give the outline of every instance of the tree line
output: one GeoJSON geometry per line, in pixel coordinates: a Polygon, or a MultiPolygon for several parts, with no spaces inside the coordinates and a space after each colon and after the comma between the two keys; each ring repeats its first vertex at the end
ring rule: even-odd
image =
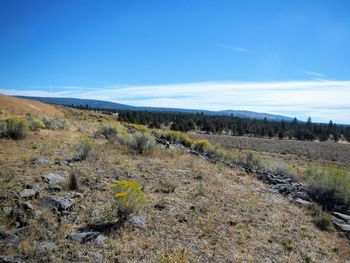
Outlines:
{"type": "Polygon", "coordinates": [[[327,123],[313,123],[310,117],[306,122],[301,122],[295,118],[290,122],[282,120],[278,121],[267,120],[266,118],[262,120],[237,117],[231,114],[230,116],[215,115],[205,115],[201,113],[157,112],[145,111],[126,111],[92,108],[87,106],[77,106],[76,108],[94,110],[109,114],[118,113],[118,120],[133,123],[146,125],[152,128],[160,128],[163,126],[170,126],[171,130],[181,131],[185,132],[192,131],[199,131],[208,133],[227,134],[237,136],[249,135],[257,137],[263,137],[285,139],[310,140],[308,141],[317,140],[324,141],[331,140],[338,141],[341,139],[350,141],[350,126],[346,125],[338,125],[330,121],[327,123]]]}

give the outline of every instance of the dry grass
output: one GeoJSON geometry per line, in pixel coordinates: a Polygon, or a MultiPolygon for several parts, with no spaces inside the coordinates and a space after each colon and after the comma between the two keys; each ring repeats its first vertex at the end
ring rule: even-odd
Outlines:
{"type": "MultiPolygon", "coordinates": [[[[78,175],[80,192],[85,196],[81,199],[76,199],[74,212],[78,217],[74,222],[58,217],[49,210],[43,210],[43,218],[39,220],[32,220],[25,237],[18,247],[6,251],[6,255],[17,254],[26,256],[29,261],[38,260],[38,255],[33,254],[33,247],[40,242],[49,240],[57,245],[58,249],[49,253],[42,260],[57,262],[97,262],[90,254],[97,251],[102,254],[105,262],[267,262],[305,262],[310,259],[314,262],[343,262],[350,259],[350,247],[347,239],[340,238],[336,231],[323,232],[314,225],[314,218],[307,209],[294,205],[281,196],[269,193],[265,184],[242,172],[232,170],[222,165],[216,165],[191,155],[180,149],[165,149],[157,146],[151,155],[136,155],[130,152],[126,146],[116,142],[112,143],[103,138],[94,138],[94,131],[106,123],[90,120],[84,120],[85,130],[78,129],[80,122],[73,122],[68,130],[53,131],[43,130],[31,134],[22,141],[0,139],[0,193],[8,189],[19,191],[27,184],[42,183],[41,175],[48,172],[59,173],[68,179],[70,174],[74,173],[78,175]],[[110,186],[112,182],[123,179],[135,181],[143,187],[147,200],[140,213],[145,219],[145,226],[138,228],[127,226],[108,234],[108,239],[102,244],[98,245],[93,243],[81,244],[70,241],[66,236],[86,224],[95,223],[103,217],[113,204],[113,192],[110,186]],[[43,156],[54,162],[71,157],[75,152],[74,145],[86,136],[95,142],[96,157],[74,163],[73,167],[55,164],[50,167],[33,166],[30,161],[32,157],[43,156]]],[[[35,199],[31,201],[37,210],[39,200],[35,199]]],[[[1,215],[0,224],[6,224],[7,219],[1,215]]],[[[41,190],[42,197],[49,194],[45,190],[41,190]]],[[[6,231],[14,231],[13,227],[8,227],[6,231]]],[[[64,189],[59,195],[68,194],[64,189]]]]}
{"type": "Polygon", "coordinates": [[[24,115],[29,113],[34,116],[45,115],[53,117],[62,117],[65,115],[59,110],[53,106],[37,101],[26,99],[17,98],[0,94],[0,110],[3,114],[0,114],[0,119],[3,119],[9,116],[14,115],[24,115]]]}

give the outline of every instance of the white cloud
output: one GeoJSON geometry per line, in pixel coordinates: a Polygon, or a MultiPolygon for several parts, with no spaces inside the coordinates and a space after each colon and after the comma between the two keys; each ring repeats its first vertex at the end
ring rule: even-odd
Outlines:
{"type": "Polygon", "coordinates": [[[304,71],[305,74],[310,75],[314,77],[322,79],[327,77],[323,74],[318,72],[310,71],[304,71]]]}
{"type": "Polygon", "coordinates": [[[107,86],[99,88],[75,87],[53,87],[52,94],[48,86],[46,90],[39,88],[30,90],[0,89],[0,93],[15,95],[70,97],[105,100],[138,106],[169,107],[199,109],[219,110],[230,109],[249,110],[277,114],[281,114],[305,120],[310,115],[314,121],[327,121],[331,119],[338,123],[350,123],[350,81],[334,81],[325,80],[319,81],[261,82],[211,82],[140,86],[107,86]]]}
{"type": "Polygon", "coordinates": [[[224,44],[221,44],[219,43],[215,45],[217,46],[217,47],[231,50],[237,52],[241,53],[245,53],[248,52],[248,49],[241,47],[224,44]]]}

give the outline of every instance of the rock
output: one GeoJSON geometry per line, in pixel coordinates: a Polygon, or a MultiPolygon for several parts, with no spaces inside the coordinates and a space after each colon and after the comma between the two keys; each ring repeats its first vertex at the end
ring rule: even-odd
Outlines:
{"type": "Polygon", "coordinates": [[[101,234],[102,235],[97,236],[96,240],[95,238],[95,243],[100,245],[104,243],[107,239],[107,237],[101,234]]]}
{"type": "Polygon", "coordinates": [[[24,261],[21,261],[20,257],[15,255],[16,256],[0,256],[0,262],[3,263],[20,263],[24,261]]]}
{"type": "Polygon", "coordinates": [[[97,252],[93,252],[87,251],[86,254],[89,258],[90,259],[94,262],[104,262],[104,257],[101,253],[97,252]]]}
{"type": "Polygon", "coordinates": [[[33,219],[37,219],[36,220],[41,218],[42,216],[42,211],[41,210],[37,210],[33,212],[33,219]]]}
{"type": "Polygon", "coordinates": [[[33,205],[29,202],[24,202],[19,205],[25,210],[28,211],[33,211],[33,205]]]}
{"type": "Polygon", "coordinates": [[[52,191],[61,191],[62,189],[62,187],[56,184],[51,184],[51,183],[47,185],[46,188],[47,190],[52,191]]]}
{"type": "Polygon", "coordinates": [[[145,226],[145,218],[142,216],[133,216],[129,218],[125,223],[127,226],[131,227],[144,228],[145,226]]]}
{"type": "Polygon", "coordinates": [[[33,189],[24,189],[19,193],[20,197],[25,198],[32,198],[36,196],[37,192],[33,189]]]}
{"type": "Polygon", "coordinates": [[[51,162],[47,159],[43,157],[37,157],[31,160],[32,165],[36,165],[51,166],[52,164],[52,162],[51,162]]]}
{"type": "Polygon", "coordinates": [[[299,198],[296,198],[294,201],[298,204],[302,205],[303,206],[308,206],[312,205],[312,202],[307,201],[299,198]]]}
{"type": "Polygon", "coordinates": [[[66,181],[65,177],[61,176],[62,175],[51,173],[49,173],[42,176],[42,177],[47,183],[51,184],[55,184],[62,183],[66,181]]]}
{"type": "Polygon", "coordinates": [[[9,216],[13,210],[14,209],[10,206],[6,206],[2,208],[3,211],[6,216],[9,216]]]}
{"type": "Polygon", "coordinates": [[[71,198],[67,197],[55,196],[49,196],[42,199],[41,199],[40,203],[40,207],[45,208],[51,208],[51,209],[55,208],[59,211],[63,211],[64,210],[68,211],[72,211],[74,207],[74,202],[71,198]]]}
{"type": "Polygon", "coordinates": [[[78,242],[82,244],[96,240],[100,235],[103,235],[99,232],[95,231],[89,231],[87,232],[76,232],[68,236],[68,239],[78,242]]]}
{"type": "Polygon", "coordinates": [[[26,214],[23,210],[19,209],[15,209],[13,212],[14,222],[17,228],[20,228],[25,226],[29,224],[29,222],[26,214]]]}
{"type": "Polygon", "coordinates": [[[1,199],[19,199],[20,197],[16,192],[12,191],[6,191],[1,197],[1,199]]]}
{"type": "Polygon", "coordinates": [[[71,191],[68,193],[68,197],[70,198],[74,198],[72,199],[77,198],[81,198],[84,196],[82,194],[76,191],[71,191]]]}
{"type": "Polygon", "coordinates": [[[43,243],[36,244],[35,248],[34,248],[36,252],[41,253],[45,253],[49,251],[56,250],[57,248],[56,244],[55,244],[51,242],[41,242],[43,243]]]}
{"type": "Polygon", "coordinates": [[[332,214],[341,219],[347,221],[345,222],[350,222],[350,216],[348,215],[343,214],[338,212],[332,212],[332,214]]]}
{"type": "Polygon", "coordinates": [[[157,202],[159,203],[155,204],[154,208],[161,211],[162,210],[166,208],[166,204],[162,202],[157,202]]]}
{"type": "Polygon", "coordinates": [[[343,231],[348,232],[350,232],[350,224],[345,224],[345,222],[333,216],[332,218],[332,222],[339,228],[343,231]]]}
{"type": "Polygon", "coordinates": [[[0,244],[2,245],[6,245],[8,247],[16,247],[18,245],[19,241],[19,239],[17,235],[11,233],[1,232],[0,233],[0,244]]]}

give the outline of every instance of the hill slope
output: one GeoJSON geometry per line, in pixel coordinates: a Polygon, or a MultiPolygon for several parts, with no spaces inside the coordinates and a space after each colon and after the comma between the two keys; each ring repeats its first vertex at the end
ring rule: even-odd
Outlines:
{"type": "Polygon", "coordinates": [[[263,119],[265,118],[269,120],[279,121],[281,120],[288,121],[292,121],[292,118],[280,115],[276,115],[264,113],[260,113],[251,111],[239,110],[207,111],[209,110],[191,109],[172,108],[160,107],[138,107],[107,101],[85,99],[69,98],[40,97],[25,97],[17,96],[23,98],[27,98],[43,102],[64,105],[84,106],[88,105],[89,107],[106,109],[121,110],[149,111],[168,112],[173,112],[196,113],[202,113],[208,115],[232,115],[243,118],[258,119],[263,119]]]}
{"type": "Polygon", "coordinates": [[[54,107],[55,106],[50,105],[34,100],[27,99],[8,96],[0,94],[0,109],[2,113],[0,116],[2,117],[6,117],[10,115],[24,115],[28,113],[34,116],[42,115],[59,117],[63,117],[63,113],[59,110],[54,107]]]}

